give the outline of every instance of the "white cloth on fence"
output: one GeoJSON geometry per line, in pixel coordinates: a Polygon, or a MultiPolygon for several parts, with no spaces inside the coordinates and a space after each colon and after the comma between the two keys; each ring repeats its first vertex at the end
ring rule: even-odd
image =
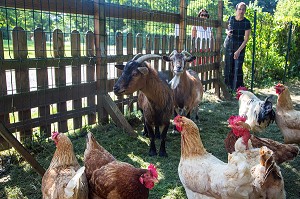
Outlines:
{"type": "MultiPolygon", "coordinates": [[[[212,31],[212,27],[208,27],[205,29],[201,26],[195,26],[197,31],[197,38],[200,38],[201,39],[200,42],[200,49],[202,49],[202,39],[205,39],[205,40],[209,39],[209,47],[207,48],[211,48],[211,42],[210,42],[212,38],[211,39],[212,31]]],[[[193,30],[193,27],[192,28],[193,30]]]]}

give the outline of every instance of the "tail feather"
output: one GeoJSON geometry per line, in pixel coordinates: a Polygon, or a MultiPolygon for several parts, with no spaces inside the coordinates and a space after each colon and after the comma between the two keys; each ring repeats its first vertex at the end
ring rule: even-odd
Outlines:
{"type": "MultiPolygon", "coordinates": [[[[65,192],[65,194],[64,194],[66,198],[70,198],[74,195],[74,191],[75,187],[79,185],[79,180],[84,173],[85,169],[85,167],[84,166],[79,169],[78,169],[76,173],[73,177],[69,182],[64,190],[65,192]]],[[[79,188],[78,186],[77,188],[79,188]]]]}
{"type": "Polygon", "coordinates": [[[272,98],[272,96],[268,96],[262,104],[261,103],[260,110],[258,115],[258,119],[257,121],[259,125],[264,122],[267,121],[267,125],[265,126],[269,126],[269,124],[274,122],[275,120],[275,111],[273,109],[273,105],[271,101],[268,100],[271,98],[272,98]]]}

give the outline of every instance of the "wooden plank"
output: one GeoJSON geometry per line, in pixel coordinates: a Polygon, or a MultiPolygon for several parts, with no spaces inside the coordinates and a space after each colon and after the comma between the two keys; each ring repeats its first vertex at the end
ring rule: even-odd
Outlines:
{"type": "Polygon", "coordinates": [[[98,95],[97,96],[97,104],[98,122],[103,123],[108,123],[109,120],[107,111],[105,109],[102,95],[107,94],[107,89],[106,85],[107,81],[107,63],[104,58],[102,60],[102,56],[106,57],[107,47],[106,22],[106,18],[105,14],[107,11],[105,8],[105,0],[94,0],[94,14],[95,36],[96,58],[96,78],[98,95]]]}
{"type": "MultiPolygon", "coordinates": [[[[122,56],[123,54],[123,34],[121,32],[117,32],[116,37],[116,53],[118,56],[122,56]]],[[[124,108],[123,104],[119,103],[121,104],[118,104],[118,107],[120,111],[124,114],[124,108]]],[[[117,68],[117,77],[120,77],[122,73],[122,70],[118,70],[117,68]]],[[[117,96],[118,101],[119,100],[122,100],[124,98],[123,95],[121,96],[117,96]]],[[[117,62],[117,64],[123,64],[123,62],[117,62]]]]}
{"type": "MultiPolygon", "coordinates": [[[[133,37],[132,33],[127,33],[127,55],[133,55],[133,37]]],[[[128,102],[129,106],[129,111],[132,112],[133,112],[133,105],[131,104],[133,103],[128,102]]],[[[128,98],[131,99],[131,102],[132,102],[132,99],[135,97],[132,95],[128,95],[128,98]]],[[[108,85],[110,84],[107,84],[107,87],[108,89],[111,88],[113,87],[108,85]]]]}
{"type": "MultiPolygon", "coordinates": [[[[32,108],[39,107],[56,103],[62,101],[66,101],[71,100],[77,97],[81,98],[95,96],[97,92],[96,87],[96,82],[91,82],[89,83],[83,83],[79,85],[73,85],[57,88],[53,88],[45,90],[41,90],[33,91],[26,93],[18,93],[13,95],[9,95],[1,96],[0,99],[1,104],[5,104],[5,106],[0,106],[0,114],[4,114],[12,112],[12,106],[15,110],[19,110],[21,111],[32,108]]],[[[114,80],[109,80],[112,81],[114,80]]]]}
{"type": "MultiPolygon", "coordinates": [[[[64,39],[62,31],[56,28],[53,32],[53,53],[56,58],[64,57],[65,47],[64,43],[64,39]]],[[[61,66],[59,63],[55,69],[55,84],[58,88],[66,86],[66,70],[65,66],[61,66]]],[[[67,108],[66,101],[62,100],[62,98],[64,98],[65,93],[60,93],[59,99],[57,102],[57,111],[61,113],[67,112],[67,108]]],[[[67,121],[65,120],[60,120],[59,118],[58,125],[58,131],[63,132],[67,132],[68,130],[67,121]]]]}
{"type": "MultiPolygon", "coordinates": [[[[0,58],[1,62],[0,69],[0,97],[6,95],[7,95],[7,87],[5,70],[3,67],[2,61],[4,58],[4,54],[3,37],[3,33],[0,29],[0,58]]],[[[0,151],[5,150],[10,148],[10,146],[8,142],[1,136],[0,137],[0,151]]],[[[4,122],[2,123],[7,124],[9,123],[9,114],[0,114],[0,122],[4,122]]],[[[0,105],[5,104],[0,100],[0,105]]]]}
{"type": "MultiPolygon", "coordinates": [[[[216,33],[215,52],[219,52],[218,53],[215,57],[215,62],[219,63],[219,67],[216,71],[216,78],[220,80],[222,76],[220,73],[221,73],[220,69],[221,57],[221,53],[220,53],[222,41],[222,37],[223,31],[222,26],[219,26],[217,29],[216,33]]],[[[222,84],[221,80],[220,82],[216,82],[214,86],[215,88],[215,93],[219,98],[220,96],[220,87],[222,90],[224,95],[228,96],[229,93],[226,87],[218,84],[222,84]]],[[[223,22],[223,1],[219,1],[218,4],[218,21],[223,22]]]]}
{"type": "Polygon", "coordinates": [[[142,52],[143,48],[143,35],[140,33],[139,32],[136,36],[136,52],[137,50],[136,54],[140,53],[144,53],[142,52]]]}
{"type": "Polygon", "coordinates": [[[115,123],[121,128],[124,128],[129,135],[133,137],[137,137],[137,135],[131,126],[120,111],[119,109],[114,102],[110,97],[109,95],[104,95],[101,97],[105,98],[103,100],[105,104],[105,106],[104,106],[106,110],[110,115],[115,123]]]}
{"type": "Polygon", "coordinates": [[[72,110],[62,113],[51,114],[50,116],[46,118],[44,117],[35,118],[21,123],[21,122],[12,123],[7,126],[8,129],[12,131],[19,131],[23,129],[24,128],[33,128],[35,127],[47,125],[49,123],[54,123],[58,121],[59,120],[66,120],[71,119],[75,117],[81,117],[88,114],[88,113],[93,112],[96,108],[96,106],[92,106],[94,107],[88,107],[82,108],[79,110],[72,110]]]}
{"type": "Polygon", "coordinates": [[[3,124],[1,121],[0,126],[0,133],[2,137],[4,137],[5,140],[10,143],[10,145],[14,147],[18,152],[18,153],[22,155],[22,156],[36,171],[38,173],[42,176],[44,175],[45,171],[45,170],[34,158],[22,145],[12,134],[3,124]]]}
{"type": "Polygon", "coordinates": [[[4,54],[3,39],[3,33],[0,29],[0,60],[4,59],[4,54]]]}
{"type": "MultiPolygon", "coordinates": [[[[23,28],[19,27],[15,27],[12,34],[14,58],[22,60],[27,59],[28,53],[27,42],[27,38],[26,33],[23,28]]],[[[20,62],[20,67],[15,69],[16,81],[16,92],[19,93],[25,93],[29,92],[29,72],[27,68],[23,68],[20,62]]],[[[31,118],[31,109],[27,109],[22,111],[19,110],[18,113],[19,120],[23,122],[23,121],[30,120],[31,118]]],[[[31,139],[32,133],[32,128],[26,129],[25,128],[20,131],[20,135],[21,141],[23,141],[28,138],[31,139]]],[[[26,98],[26,100],[31,100],[27,98],[26,98]]]]}
{"type": "MultiPolygon", "coordinates": [[[[159,35],[155,35],[154,40],[154,47],[153,45],[154,49],[154,54],[158,54],[157,55],[159,54],[160,46],[160,39],[159,35]]],[[[154,61],[154,67],[158,72],[159,68],[159,61],[160,60],[156,59],[154,61]]]]}
{"type": "Polygon", "coordinates": [[[14,58],[17,59],[26,59],[28,55],[27,42],[27,40],[26,33],[22,27],[15,27],[13,30],[12,34],[13,36],[13,50],[14,58]]]}
{"type": "Polygon", "coordinates": [[[179,30],[179,41],[177,50],[180,52],[183,50],[185,50],[186,38],[186,29],[187,23],[186,25],[186,20],[185,20],[187,16],[187,4],[186,0],[180,0],[180,13],[179,30]]]}
{"type": "MultiPolygon", "coordinates": [[[[81,84],[81,64],[77,62],[77,57],[78,59],[81,55],[80,37],[80,33],[76,30],[73,30],[71,34],[71,54],[74,59],[74,61],[72,67],[72,83],[73,85],[77,85],[81,84]]],[[[82,98],[79,97],[79,93],[77,91],[77,95],[74,99],[73,97],[73,110],[79,110],[82,106],[82,98]]],[[[73,129],[80,129],[82,126],[82,117],[77,117],[73,118],[73,129]]]]}
{"type": "Polygon", "coordinates": [[[64,57],[64,53],[65,51],[64,47],[65,47],[64,43],[64,39],[63,32],[59,29],[55,29],[53,32],[53,47],[54,57],[58,58],[63,57],[64,57]]]}
{"type": "Polygon", "coordinates": [[[38,58],[45,58],[47,57],[46,42],[46,37],[45,33],[42,28],[38,28],[34,30],[34,41],[35,53],[35,57],[38,58]]]}
{"type": "MultiPolygon", "coordinates": [[[[41,58],[46,59],[47,54],[46,53],[46,37],[45,32],[40,28],[38,28],[34,30],[34,39],[35,55],[37,58],[41,58]]],[[[43,90],[48,89],[48,73],[47,68],[44,67],[42,68],[37,69],[37,85],[39,90],[43,90]]],[[[43,117],[47,118],[50,114],[50,106],[48,105],[38,106],[39,116],[43,117]]],[[[47,123],[46,125],[42,126],[40,126],[40,131],[45,133],[44,134],[49,137],[50,137],[51,133],[51,123],[47,123]]]]}
{"type": "MultiPolygon", "coordinates": [[[[168,46],[167,37],[168,36],[164,35],[163,34],[162,39],[161,54],[164,55],[166,55],[167,47],[168,46]]],[[[161,61],[161,70],[164,71],[166,70],[166,63],[165,61],[161,61]]]]}
{"type": "MultiPolygon", "coordinates": [[[[95,82],[95,67],[94,63],[93,58],[95,55],[95,54],[94,33],[92,31],[88,31],[86,34],[86,55],[92,60],[88,62],[87,62],[86,66],[87,74],[87,82],[95,82]]],[[[95,111],[88,114],[88,123],[89,125],[97,123],[96,122],[96,116],[95,111]]],[[[95,106],[95,94],[93,95],[89,95],[87,98],[87,105],[88,107],[93,106],[95,106]]]]}
{"type": "Polygon", "coordinates": [[[133,34],[131,33],[127,33],[127,55],[133,55],[133,34]]]}
{"type": "Polygon", "coordinates": [[[152,39],[151,34],[147,34],[146,37],[145,50],[146,54],[151,54],[152,46],[152,39]]]}

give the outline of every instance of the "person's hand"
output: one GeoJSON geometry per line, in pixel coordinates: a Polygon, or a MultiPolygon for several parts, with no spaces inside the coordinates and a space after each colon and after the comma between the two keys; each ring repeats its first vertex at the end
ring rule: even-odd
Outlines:
{"type": "Polygon", "coordinates": [[[237,50],[234,54],[234,59],[238,59],[238,58],[240,54],[239,50],[238,52],[237,50]]]}
{"type": "Polygon", "coordinates": [[[233,31],[231,30],[227,30],[226,28],[226,33],[228,36],[232,36],[233,32],[232,34],[233,31]]]}

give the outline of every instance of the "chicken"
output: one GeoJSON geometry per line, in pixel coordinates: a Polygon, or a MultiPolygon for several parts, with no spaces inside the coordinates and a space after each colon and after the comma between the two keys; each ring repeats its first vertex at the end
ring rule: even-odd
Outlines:
{"type": "MultiPolygon", "coordinates": [[[[260,161],[266,154],[270,154],[273,152],[266,147],[256,149],[252,149],[248,146],[249,150],[237,148],[232,154],[228,154],[228,164],[225,163],[206,151],[201,140],[198,127],[192,120],[182,116],[177,116],[174,120],[177,129],[181,134],[181,156],[178,168],[178,173],[187,195],[188,199],[201,198],[254,198],[271,198],[272,194],[276,194],[277,198],[284,198],[285,195],[283,179],[279,168],[273,160],[267,157],[265,162],[260,161]],[[275,180],[274,184],[266,184],[271,178],[275,180]],[[280,176],[276,180],[273,176],[278,174],[280,176]],[[264,163],[268,161],[268,164],[264,163]]],[[[238,138],[240,143],[244,142],[243,138],[238,138]]]]}
{"type": "Polygon", "coordinates": [[[296,111],[293,107],[293,105],[292,101],[288,87],[283,85],[283,84],[278,83],[275,87],[276,92],[278,95],[277,103],[276,108],[276,123],[278,126],[284,138],[284,143],[290,144],[293,143],[299,144],[300,142],[300,111],[296,111]]]}
{"type": "Polygon", "coordinates": [[[271,96],[267,97],[264,101],[261,100],[257,97],[251,92],[246,90],[248,89],[244,87],[239,87],[237,90],[237,98],[239,101],[239,115],[247,118],[246,123],[250,125],[252,131],[255,132],[260,132],[264,130],[270,123],[274,122],[275,118],[275,111],[273,110],[272,103],[270,99],[271,96]]]}
{"type": "Polygon", "coordinates": [[[136,168],[129,164],[124,162],[118,161],[105,149],[98,143],[90,131],[87,136],[86,149],[84,153],[84,160],[86,169],[86,173],[89,185],[89,199],[144,199],[148,198],[149,194],[149,190],[153,188],[156,182],[158,182],[158,174],[156,169],[154,165],[150,164],[147,169],[136,168]]]}
{"type": "Polygon", "coordinates": [[[231,153],[235,151],[235,144],[239,137],[243,137],[243,144],[245,145],[245,149],[250,143],[253,148],[259,148],[263,146],[266,146],[273,151],[273,153],[274,159],[277,164],[280,164],[284,162],[292,160],[297,156],[299,152],[299,148],[297,145],[293,144],[283,144],[274,140],[266,138],[260,138],[254,135],[251,135],[249,129],[250,127],[246,125],[242,126],[239,128],[232,124],[237,123],[242,124],[242,122],[245,122],[245,118],[238,116],[231,116],[228,121],[230,125],[229,126],[234,128],[228,133],[228,134],[224,141],[226,152],[231,153]],[[251,142],[248,142],[249,139],[251,142]],[[243,121],[241,122],[238,121],[243,121]]]}
{"type": "Polygon", "coordinates": [[[73,146],[69,138],[65,135],[57,132],[53,132],[51,136],[56,145],[56,149],[49,167],[45,173],[42,179],[42,191],[43,199],[88,199],[88,185],[87,180],[85,174],[85,167],[80,167],[73,150],[73,146]]]}

